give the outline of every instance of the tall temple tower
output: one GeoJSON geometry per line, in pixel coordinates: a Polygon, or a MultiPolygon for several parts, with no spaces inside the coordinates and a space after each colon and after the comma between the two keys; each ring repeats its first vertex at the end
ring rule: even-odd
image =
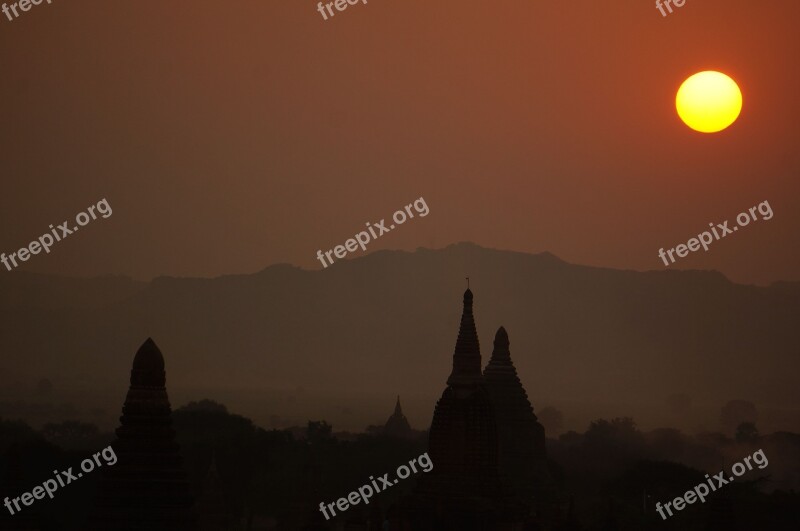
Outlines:
{"type": "Polygon", "coordinates": [[[399,529],[421,531],[520,531],[530,509],[516,493],[501,482],[498,463],[498,429],[495,411],[482,367],[479,343],[473,313],[473,295],[469,287],[464,294],[461,321],[453,358],[452,370],[445,389],[435,408],[429,435],[429,455],[433,464],[431,471],[418,479],[418,484],[414,494],[405,499],[397,516],[389,521],[399,529]]]}
{"type": "Polygon", "coordinates": [[[193,497],[190,492],[172,425],[171,410],[165,385],[166,381],[163,356],[152,339],[148,339],[139,349],[134,359],[129,388],[120,420],[121,425],[116,431],[117,438],[111,445],[119,460],[115,465],[102,467],[103,476],[99,485],[95,506],[88,528],[97,531],[198,531],[193,497]]]}
{"type": "Polygon", "coordinates": [[[498,429],[498,461],[501,475],[515,491],[521,494],[528,494],[541,490],[547,482],[547,472],[544,428],[538,421],[524,388],[518,376],[510,355],[508,334],[504,328],[500,327],[495,336],[492,356],[483,373],[485,384],[490,396],[498,429]]]}
{"type": "Polygon", "coordinates": [[[481,371],[481,358],[478,338],[473,315],[473,293],[467,288],[463,298],[463,310],[453,358],[452,371],[447,381],[447,386],[435,408],[429,436],[429,454],[434,464],[431,476],[447,492],[473,495],[496,493],[498,477],[496,425],[493,410],[481,371]]]}

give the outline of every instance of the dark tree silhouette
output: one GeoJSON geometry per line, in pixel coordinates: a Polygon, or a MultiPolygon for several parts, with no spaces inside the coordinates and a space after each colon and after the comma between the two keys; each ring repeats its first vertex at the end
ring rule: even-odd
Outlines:
{"type": "Polygon", "coordinates": [[[42,434],[49,440],[64,438],[89,438],[95,436],[99,432],[98,427],[93,424],[73,420],[70,420],[59,423],[46,423],[42,430],[42,434]]]}
{"type": "Polygon", "coordinates": [[[721,422],[727,433],[733,433],[736,428],[742,423],[746,422],[750,422],[754,423],[758,420],[758,416],[756,406],[751,402],[743,400],[730,400],[721,410],[721,422]]]}
{"type": "Polygon", "coordinates": [[[754,422],[743,422],[736,428],[735,440],[740,443],[756,443],[759,438],[759,433],[754,422]]]}
{"type": "Polygon", "coordinates": [[[332,426],[323,420],[320,421],[309,421],[306,434],[307,441],[312,444],[317,444],[321,442],[326,442],[332,440],[332,426]]]}
{"type": "Polygon", "coordinates": [[[199,401],[192,401],[181,407],[178,411],[184,411],[193,412],[197,411],[214,412],[227,413],[227,407],[224,405],[209,399],[203,399],[199,401]]]}

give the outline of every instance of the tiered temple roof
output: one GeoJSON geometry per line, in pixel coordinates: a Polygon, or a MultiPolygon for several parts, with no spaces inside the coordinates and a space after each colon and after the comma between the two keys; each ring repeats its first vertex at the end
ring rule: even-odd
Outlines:
{"type": "Polygon", "coordinates": [[[508,333],[501,326],[496,333],[492,356],[483,373],[486,387],[490,396],[498,429],[498,459],[501,476],[518,492],[534,491],[545,483],[546,467],[545,433],[543,426],[539,423],[523,386],[518,376],[510,355],[508,333]]]}
{"type": "MultiPolygon", "coordinates": [[[[461,531],[501,531],[519,529],[528,518],[529,505],[507,484],[502,483],[498,458],[500,437],[497,424],[509,419],[530,429],[536,420],[526,396],[511,364],[507,339],[499,335],[488,376],[499,390],[498,397],[503,403],[513,404],[509,409],[513,414],[506,416],[504,407],[502,418],[496,417],[487,379],[481,371],[481,355],[473,313],[473,294],[468,288],[464,294],[462,317],[454,354],[452,371],[447,381],[447,386],[436,406],[429,436],[429,454],[434,468],[420,479],[415,493],[404,501],[399,515],[391,520],[394,524],[421,531],[439,531],[443,529],[457,529],[461,531]]],[[[521,451],[518,455],[522,460],[531,456],[521,451]]]]}
{"type": "Polygon", "coordinates": [[[151,338],[139,348],[134,360],[129,389],[120,419],[121,425],[116,431],[117,438],[111,445],[119,460],[116,464],[102,467],[103,477],[98,488],[95,510],[88,529],[99,531],[129,531],[146,529],[150,531],[198,531],[193,497],[189,489],[171,419],[171,408],[167,394],[163,355],[151,338]]]}
{"type": "Polygon", "coordinates": [[[483,383],[480,349],[473,314],[473,294],[468,288],[464,294],[462,316],[454,354],[452,371],[447,381],[447,386],[435,409],[429,436],[429,454],[434,464],[430,479],[438,491],[453,495],[462,494],[472,496],[495,495],[497,487],[497,436],[494,416],[488,393],[483,383]]]}

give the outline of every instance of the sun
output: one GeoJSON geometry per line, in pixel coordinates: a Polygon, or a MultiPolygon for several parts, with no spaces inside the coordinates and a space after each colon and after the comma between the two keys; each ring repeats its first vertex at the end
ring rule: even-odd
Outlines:
{"type": "Polygon", "coordinates": [[[684,81],[676,95],[676,106],[678,114],[685,124],[696,131],[707,133],[713,133],[721,131],[730,126],[738,117],[742,108],[742,94],[736,82],[728,76],[720,72],[714,71],[705,71],[694,74],[684,81]]]}

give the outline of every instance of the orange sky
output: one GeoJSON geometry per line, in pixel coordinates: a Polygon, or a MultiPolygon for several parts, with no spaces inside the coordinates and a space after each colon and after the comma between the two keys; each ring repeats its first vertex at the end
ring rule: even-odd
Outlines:
{"type": "Polygon", "coordinates": [[[384,236],[367,249],[442,247],[458,241],[529,252],[548,251],[575,263],[646,270],[663,268],[657,249],[672,247],[767,199],[775,217],[753,224],[670,267],[718,269],[736,281],[761,283],[800,279],[799,139],[800,41],[796,31],[800,2],[693,0],[664,18],[650,1],[578,2],[370,0],[324,21],[311,0],[258,1],[67,2],[57,0],[32,9],[12,22],[0,18],[2,189],[0,196],[0,251],[12,252],[105,196],[114,213],[24,264],[23,270],[69,275],[128,274],[141,279],[163,274],[207,276],[254,271],[280,261],[320,269],[315,253],[345,242],[370,221],[377,221],[422,195],[431,213],[384,236]],[[713,68],[731,75],[741,86],[745,106],[737,123],[717,136],[692,132],[678,120],[673,103],[676,90],[688,74],[713,68]]]}

